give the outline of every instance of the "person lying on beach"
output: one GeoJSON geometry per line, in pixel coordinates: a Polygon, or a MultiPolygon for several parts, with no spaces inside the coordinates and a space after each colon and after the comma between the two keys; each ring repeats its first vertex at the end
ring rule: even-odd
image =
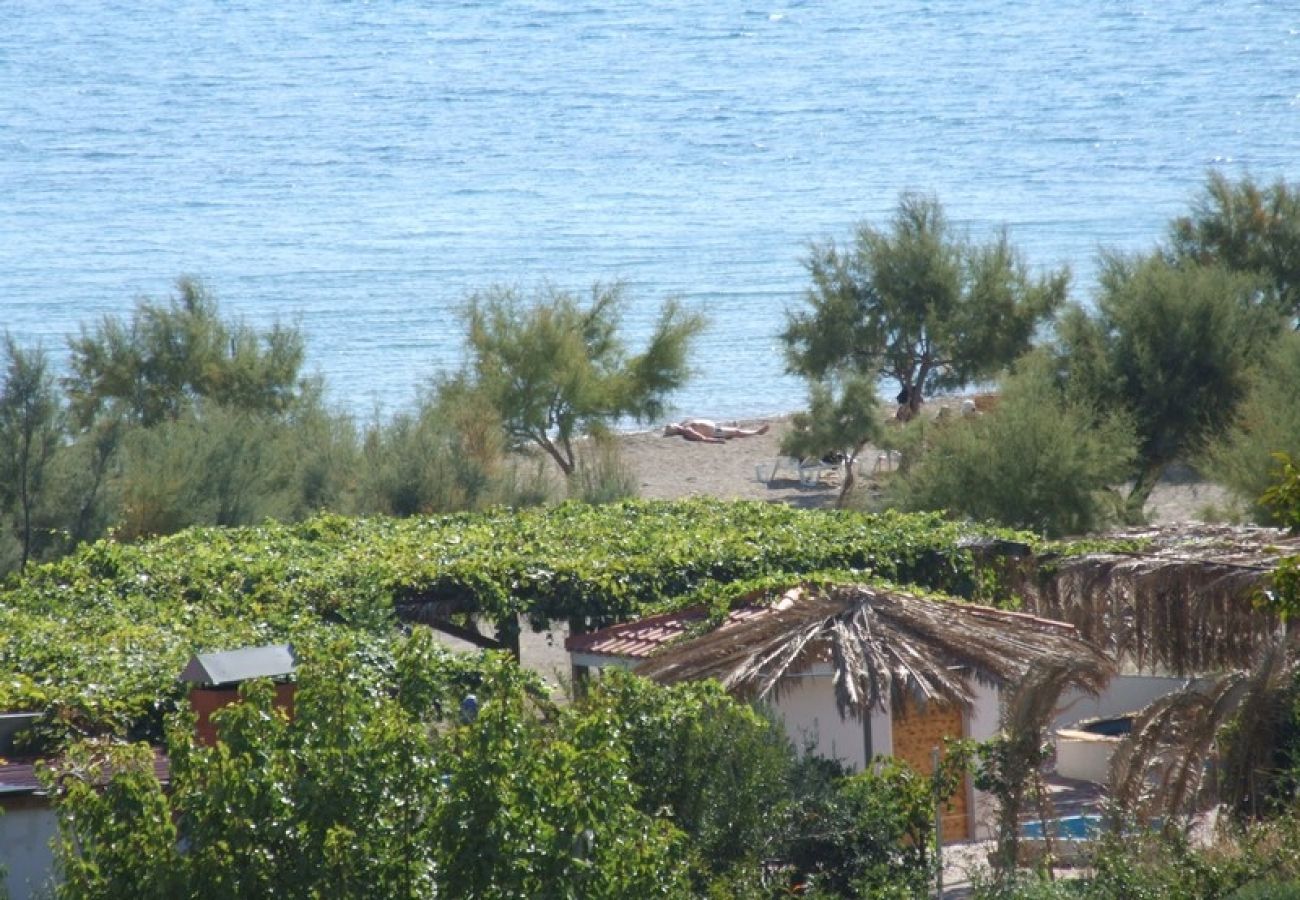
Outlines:
{"type": "Polygon", "coordinates": [[[692,418],[678,423],[671,423],[665,426],[664,436],[680,435],[687,440],[711,443],[723,443],[728,439],[766,434],[769,429],[768,423],[754,429],[720,425],[712,420],[692,418]]]}

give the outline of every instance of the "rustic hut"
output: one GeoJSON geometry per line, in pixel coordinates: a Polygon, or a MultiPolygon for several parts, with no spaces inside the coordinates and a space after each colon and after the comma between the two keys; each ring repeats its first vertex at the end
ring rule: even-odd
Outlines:
{"type": "MultiPolygon", "coordinates": [[[[1072,626],[1017,613],[921,597],[901,590],[861,585],[803,586],[791,589],[774,605],[735,609],[721,627],[691,638],[703,611],[670,614],[571,638],[567,648],[584,665],[635,665],[635,672],[667,684],[712,677],[737,694],[769,703],[797,744],[811,743],[817,751],[861,769],[875,755],[893,755],[928,773],[933,749],[949,737],[989,738],[1000,726],[1000,692],[1018,684],[1038,663],[1069,660],[1094,683],[1099,674],[1109,672],[1110,661],[1079,637],[1072,626]]],[[[986,806],[968,789],[959,795],[945,825],[945,834],[954,838],[972,836],[986,806]]]]}

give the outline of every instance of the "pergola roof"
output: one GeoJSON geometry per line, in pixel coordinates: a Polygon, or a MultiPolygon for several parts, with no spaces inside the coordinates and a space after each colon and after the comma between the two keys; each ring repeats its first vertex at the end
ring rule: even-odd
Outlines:
{"type": "Polygon", "coordinates": [[[1268,598],[1272,574],[1282,558],[1300,554],[1300,536],[1269,528],[1214,525],[1179,525],[1111,533],[1106,538],[1135,541],[1141,548],[1130,552],[1101,552],[1038,561],[1038,568],[1016,588],[1036,614],[1071,622],[1084,637],[1116,656],[1128,658],[1141,668],[1160,668],[1188,675],[1249,666],[1256,652],[1282,630],[1280,616],[1258,601],[1268,598]]]}

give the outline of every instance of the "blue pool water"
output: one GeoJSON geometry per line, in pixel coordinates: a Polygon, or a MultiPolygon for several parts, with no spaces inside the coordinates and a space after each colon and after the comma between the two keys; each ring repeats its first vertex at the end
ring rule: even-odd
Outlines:
{"type": "MultiPolygon", "coordinates": [[[[1055,838],[1072,839],[1083,839],[1096,837],[1101,831],[1101,817],[1096,815],[1075,815],[1060,818],[1047,823],[1051,826],[1051,833],[1055,838]]],[[[1031,821],[1023,824],[1021,831],[1023,837],[1042,839],[1046,830],[1042,821],[1031,821]]]]}
{"type": "Polygon", "coordinates": [[[1005,224],[1035,266],[1073,265],[1078,296],[1087,297],[1097,247],[1147,248],[1186,205],[1209,169],[1300,178],[1300,18],[1294,4],[1245,0],[1064,0],[1051,4],[925,0],[751,2],[306,0],[290,4],[261,0],[6,0],[0,15],[0,328],[57,350],[80,323],[127,310],[137,295],[164,296],[179,273],[203,275],[229,311],[258,324],[293,319],[309,334],[310,365],[326,374],[334,399],[361,412],[405,405],[424,379],[459,362],[457,307],[469,291],[500,281],[586,286],[596,279],[626,279],[637,298],[626,323],[634,340],[648,331],[661,298],[676,293],[714,320],[694,359],[698,375],[677,402],[689,414],[731,418],[798,408],[803,389],[784,374],[775,334],[805,285],[801,261],[807,240],[846,235],[854,221],[883,219],[903,189],[933,190],[976,236],[1005,224]]]}

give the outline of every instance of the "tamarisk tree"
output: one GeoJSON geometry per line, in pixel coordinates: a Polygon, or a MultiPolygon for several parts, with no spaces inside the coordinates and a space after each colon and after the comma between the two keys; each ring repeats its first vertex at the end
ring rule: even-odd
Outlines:
{"type": "Polygon", "coordinates": [[[1064,300],[1069,277],[1066,269],[1035,278],[1004,233],[983,244],[974,243],[952,226],[937,199],[905,192],[887,229],[860,224],[850,245],[814,244],[806,263],[813,284],[805,294],[805,308],[790,314],[783,336],[790,370],[815,382],[843,385],[852,377],[887,378],[900,384],[901,418],[911,418],[934,391],[959,388],[998,372],[1027,349],[1035,331],[1064,300]]]}
{"type": "Polygon", "coordinates": [[[627,297],[623,285],[594,284],[585,303],[572,293],[547,286],[529,300],[517,289],[498,286],[471,296],[464,310],[469,358],[466,369],[438,386],[444,398],[461,397],[499,416],[509,441],[517,447],[536,445],[553,459],[567,478],[576,468],[575,440],[626,417],[645,422],[663,413],[665,396],[682,386],[689,373],[686,363],[690,342],[706,325],[702,315],[687,312],[676,300],[666,300],[646,346],[640,354],[629,353],[619,332],[627,297]]]}

